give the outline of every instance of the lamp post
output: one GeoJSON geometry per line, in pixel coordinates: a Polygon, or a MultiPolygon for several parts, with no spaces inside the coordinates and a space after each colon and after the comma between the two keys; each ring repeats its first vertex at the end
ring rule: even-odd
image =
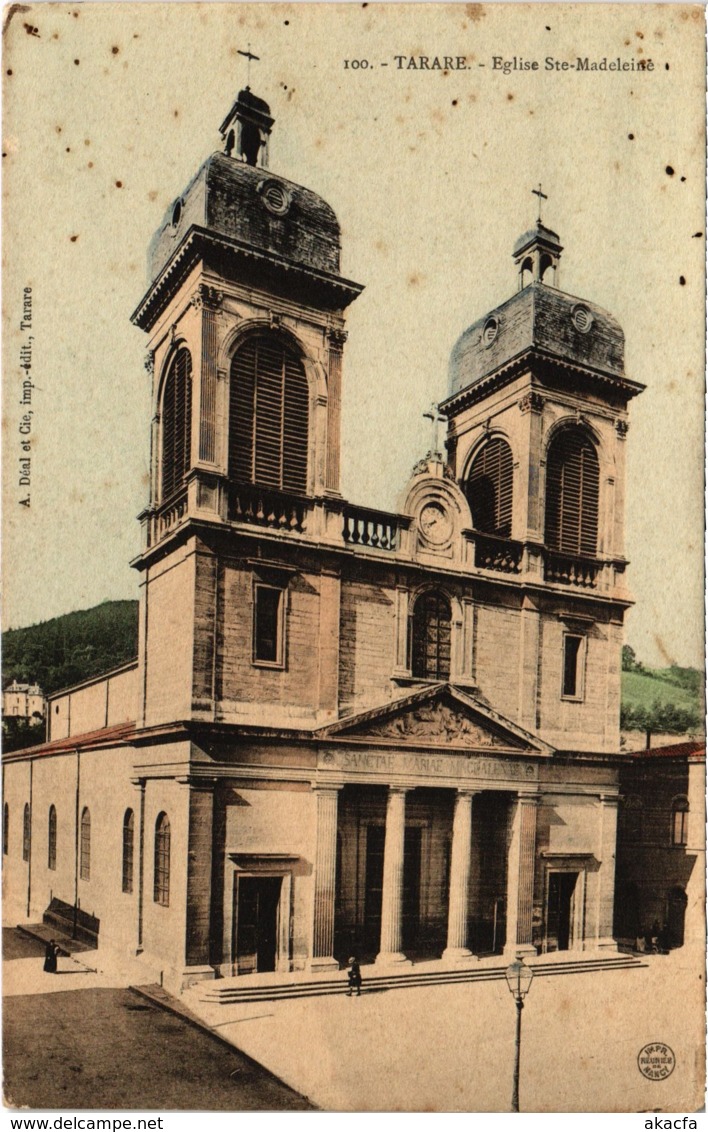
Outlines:
{"type": "Polygon", "coordinates": [[[522,958],[517,957],[508,967],[505,973],[508,988],[514,999],[517,1011],[516,1024],[515,1053],[512,1100],[511,1112],[519,1112],[519,1079],[521,1028],[521,1014],[525,997],[529,991],[533,976],[532,970],[524,963],[522,958]]]}

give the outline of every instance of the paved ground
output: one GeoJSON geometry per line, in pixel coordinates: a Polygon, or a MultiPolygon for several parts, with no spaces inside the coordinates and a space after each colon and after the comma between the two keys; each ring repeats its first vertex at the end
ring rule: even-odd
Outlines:
{"type": "MultiPolygon", "coordinates": [[[[205,1005],[193,991],[181,1001],[241,1052],[232,1050],[159,1008],[159,987],[151,1003],[126,990],[126,972],[95,973],[66,958],[60,962],[67,975],[46,975],[41,969],[42,946],[10,934],[3,939],[4,1046],[5,1090],[12,1104],[54,1108],[121,1108],[167,1110],[280,1110],[309,1108],[305,1096],[321,1108],[343,1111],[509,1111],[513,1059],[515,1010],[504,981],[392,990],[351,999],[339,996],[222,1006],[205,1005]]],[[[648,956],[646,968],[542,977],[535,979],[522,1017],[521,1108],[528,1112],[693,1112],[703,1105],[703,956],[683,949],[668,956],[648,956]],[[659,1041],[669,1044],[676,1055],[676,1069],[666,1081],[647,1081],[636,1067],[641,1046],[659,1041]]],[[[78,958],[88,965],[95,960],[91,953],[78,958]]]]}
{"type": "MultiPolygon", "coordinates": [[[[190,1006],[223,1034],[324,1109],[341,1110],[504,1112],[509,1110],[514,1050],[515,1008],[504,981],[386,991],[357,998],[338,996],[223,1006],[201,1004],[193,991],[186,997],[190,1006]]],[[[649,956],[648,966],[625,970],[535,978],[522,1018],[521,1107],[526,1112],[691,1112],[703,1106],[703,960],[683,949],[668,956],[649,956]],[[676,1069],[666,1081],[649,1081],[638,1072],[637,1057],[645,1043],[666,1041],[676,1053],[676,1069]]]]}
{"type": "Polygon", "coordinates": [[[3,1061],[6,1104],[35,1108],[240,1111],[306,1110],[312,1107],[309,1102],[242,1054],[126,989],[110,986],[110,978],[86,971],[68,959],[60,960],[64,975],[46,975],[42,970],[43,949],[40,944],[4,930],[3,1027],[3,1061]]]}

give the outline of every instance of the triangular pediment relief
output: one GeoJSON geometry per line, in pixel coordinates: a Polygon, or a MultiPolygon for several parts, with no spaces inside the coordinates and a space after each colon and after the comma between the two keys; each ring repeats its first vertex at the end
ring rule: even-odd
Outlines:
{"type": "Polygon", "coordinates": [[[392,744],[399,746],[432,746],[541,755],[551,755],[552,748],[466,693],[450,685],[445,684],[423,690],[377,708],[342,719],[320,730],[319,735],[325,738],[392,744]]]}

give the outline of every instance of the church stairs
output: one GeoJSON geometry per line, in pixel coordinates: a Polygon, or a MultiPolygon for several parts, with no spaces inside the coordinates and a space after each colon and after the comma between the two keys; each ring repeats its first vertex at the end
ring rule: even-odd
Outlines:
{"type": "MultiPolygon", "coordinates": [[[[220,979],[201,986],[195,993],[200,1002],[222,1005],[302,998],[347,993],[346,970],[314,979],[304,973],[290,976],[287,981],[264,982],[268,976],[244,976],[228,979],[220,979]]],[[[394,990],[426,986],[484,982],[504,979],[507,966],[506,962],[497,966],[478,965],[461,969],[441,968],[430,969],[427,964],[407,969],[405,973],[367,975],[365,967],[362,995],[394,990]]],[[[647,963],[628,954],[595,958],[545,961],[537,965],[532,964],[535,977],[581,974],[646,967],[647,963]]],[[[270,975],[274,981],[278,975],[270,975]]]]}

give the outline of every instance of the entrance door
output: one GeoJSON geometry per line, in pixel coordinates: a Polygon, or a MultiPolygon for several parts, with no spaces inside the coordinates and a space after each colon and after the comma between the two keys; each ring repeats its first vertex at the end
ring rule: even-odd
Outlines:
{"type": "Polygon", "coordinates": [[[235,954],[234,960],[239,974],[276,970],[278,912],[282,883],[282,877],[239,877],[237,882],[238,896],[236,908],[235,954]]]}
{"type": "Polygon", "coordinates": [[[578,876],[578,872],[550,872],[549,877],[547,919],[547,951],[569,950],[573,939],[573,927],[575,899],[575,892],[578,876]]]}

